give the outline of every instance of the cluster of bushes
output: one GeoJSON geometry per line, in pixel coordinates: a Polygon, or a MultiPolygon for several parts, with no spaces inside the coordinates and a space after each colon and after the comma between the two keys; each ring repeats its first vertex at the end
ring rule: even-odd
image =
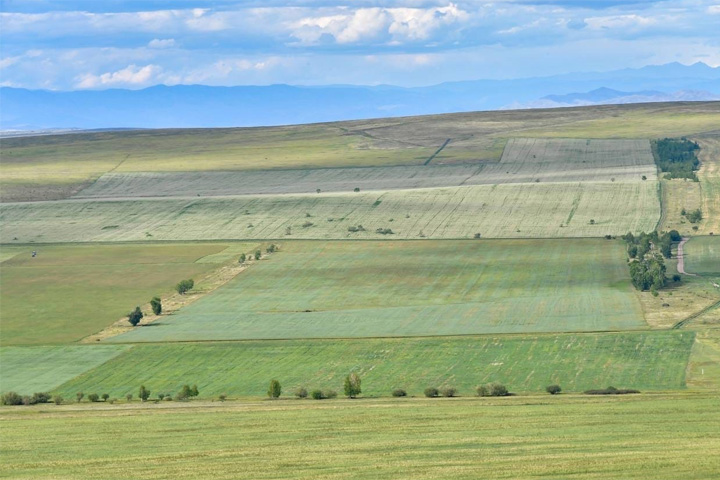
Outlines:
{"type": "MultiPolygon", "coordinates": [[[[338,393],[333,390],[325,390],[315,389],[309,392],[306,388],[300,387],[293,392],[296,398],[303,399],[309,397],[316,400],[329,399],[336,398],[338,393]]],[[[344,385],[344,394],[349,398],[355,398],[362,393],[360,377],[356,373],[352,373],[345,378],[344,385]]],[[[267,395],[271,398],[278,398],[282,392],[280,383],[276,380],[271,380],[267,395]]]]}
{"type": "Polygon", "coordinates": [[[356,226],[350,226],[348,227],[348,231],[354,233],[358,232],[362,232],[366,230],[362,225],[358,225],[356,226]]]}
{"type": "Polygon", "coordinates": [[[190,279],[186,279],[188,280],[183,280],[178,283],[175,288],[178,293],[182,295],[194,288],[194,280],[190,279]]]}
{"type": "Polygon", "coordinates": [[[395,233],[389,228],[378,228],[377,230],[376,228],[376,233],[384,235],[391,235],[395,233]]]}
{"type": "Polygon", "coordinates": [[[687,220],[691,223],[699,223],[702,219],[703,218],[701,209],[699,208],[695,210],[688,212],[683,208],[681,211],[681,215],[686,217],[687,220]]]}
{"type": "Polygon", "coordinates": [[[631,232],[621,237],[627,245],[628,260],[631,280],[635,288],[642,291],[650,290],[655,295],[665,284],[667,279],[665,275],[666,269],[663,258],[670,258],[672,243],[680,240],[682,236],[675,230],[661,234],[655,231],[648,234],[642,233],[635,237],[631,232]]]}
{"type": "MultiPolygon", "coordinates": [[[[14,392],[7,392],[0,397],[0,403],[3,405],[13,406],[20,405],[32,405],[50,402],[51,398],[50,393],[42,392],[35,393],[31,396],[22,396],[14,392]]],[[[61,397],[59,403],[63,403],[61,397]]]]}
{"type": "Polygon", "coordinates": [[[686,178],[697,182],[698,179],[695,172],[699,167],[699,161],[697,157],[697,153],[700,145],[685,138],[675,139],[667,138],[653,142],[653,151],[655,155],[656,161],[662,172],[667,172],[666,178],[686,178]]]}
{"type": "Polygon", "coordinates": [[[590,395],[614,395],[633,394],[637,394],[641,392],[639,390],[631,389],[618,389],[612,386],[610,386],[604,389],[593,389],[585,391],[584,393],[590,395]]]}

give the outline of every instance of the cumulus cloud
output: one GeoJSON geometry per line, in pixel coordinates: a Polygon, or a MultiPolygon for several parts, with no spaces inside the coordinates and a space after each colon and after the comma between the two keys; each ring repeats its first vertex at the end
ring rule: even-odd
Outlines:
{"type": "Polygon", "coordinates": [[[158,38],[152,40],[148,43],[148,47],[153,48],[159,49],[168,48],[174,47],[176,45],[176,41],[172,38],[168,39],[156,39],[158,38]]]}
{"type": "Polygon", "coordinates": [[[134,65],[130,65],[118,71],[105,73],[98,75],[88,73],[80,76],[75,86],[80,89],[88,89],[100,87],[126,86],[142,86],[150,84],[163,69],[159,66],[150,64],[142,67],[134,65]]]}

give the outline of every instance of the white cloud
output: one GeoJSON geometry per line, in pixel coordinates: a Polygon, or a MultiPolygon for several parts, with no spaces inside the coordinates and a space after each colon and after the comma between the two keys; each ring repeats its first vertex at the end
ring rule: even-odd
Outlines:
{"type": "Polygon", "coordinates": [[[157,49],[170,48],[176,46],[176,42],[173,38],[167,39],[156,39],[158,38],[152,40],[148,43],[148,47],[157,49]]]}
{"type": "Polygon", "coordinates": [[[603,16],[586,18],[585,22],[590,29],[601,29],[620,28],[643,27],[653,25],[658,23],[658,17],[650,17],[633,14],[627,14],[625,15],[603,16]]]}
{"type": "Polygon", "coordinates": [[[719,14],[720,14],[720,5],[710,5],[712,6],[708,6],[707,11],[710,14],[714,14],[712,15],[719,14]]]}
{"type": "Polygon", "coordinates": [[[150,64],[143,67],[139,67],[135,65],[130,65],[118,71],[105,73],[98,75],[90,74],[86,74],[79,76],[75,88],[84,89],[100,87],[125,86],[140,86],[150,84],[162,70],[159,66],[150,64]]]}

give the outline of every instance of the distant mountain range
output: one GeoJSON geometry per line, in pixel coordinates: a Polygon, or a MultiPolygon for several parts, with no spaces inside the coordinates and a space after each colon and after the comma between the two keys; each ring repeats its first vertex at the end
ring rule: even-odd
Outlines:
{"type": "Polygon", "coordinates": [[[90,90],[61,92],[0,87],[0,129],[7,130],[210,127],[280,125],[384,117],[517,108],[542,108],[617,103],[636,103],[662,101],[720,100],[720,69],[701,63],[686,66],[678,63],[664,65],[597,73],[578,73],[535,78],[454,82],[425,87],[367,86],[344,85],[322,86],[293,86],[287,85],[216,87],[197,85],[155,86],[140,90],[90,90]]]}

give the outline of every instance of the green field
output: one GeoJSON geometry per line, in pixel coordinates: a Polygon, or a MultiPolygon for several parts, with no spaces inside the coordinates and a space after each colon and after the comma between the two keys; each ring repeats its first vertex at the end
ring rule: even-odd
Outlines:
{"type": "Polygon", "coordinates": [[[3,247],[2,273],[0,283],[1,345],[68,343],[79,340],[102,329],[117,320],[136,306],[148,302],[152,296],[169,293],[180,279],[195,277],[218,267],[218,263],[205,263],[197,261],[206,256],[220,253],[229,246],[220,244],[157,244],[153,245],[82,245],[3,247]],[[39,253],[34,259],[30,254],[34,249],[39,253]]]}
{"type": "Polygon", "coordinates": [[[592,399],[574,396],[491,399],[409,399],[389,400],[283,401],[246,404],[202,404],[192,408],[175,408],[170,404],[140,406],[54,406],[29,409],[0,408],[0,422],[5,440],[0,444],[4,476],[31,480],[67,478],[139,479],[244,478],[300,478],[304,479],[361,478],[475,479],[487,476],[510,479],[567,478],[590,480],[617,478],[665,480],[714,478],[720,469],[720,415],[720,400],[713,394],[665,394],[592,399]]]}
{"type": "Polygon", "coordinates": [[[287,238],[287,228],[291,227],[290,238],[315,239],[370,239],[387,238],[376,233],[377,228],[392,228],[392,239],[429,238],[471,238],[477,233],[489,238],[597,237],[653,230],[661,215],[656,182],[608,182],[505,184],[375,192],[182,199],[157,199],[102,201],[84,200],[0,205],[0,219],[3,223],[0,239],[1,243],[181,240],[273,239],[287,238]],[[347,227],[362,225],[367,231],[352,234],[347,227]]]}
{"type": "Polygon", "coordinates": [[[126,346],[118,346],[94,345],[90,347],[78,346],[44,346],[22,347],[0,347],[0,392],[14,391],[29,395],[36,392],[47,392],[119,355],[130,347],[126,346]]]}
{"type": "Polygon", "coordinates": [[[685,269],[688,273],[692,273],[705,276],[715,276],[720,277],[720,237],[708,236],[692,237],[684,246],[684,255],[685,269]]]}
{"type": "MultiPolygon", "coordinates": [[[[223,393],[233,397],[263,397],[271,378],[280,380],[288,397],[296,387],[335,389],[341,393],[343,378],[353,370],[363,378],[363,394],[373,396],[389,396],[393,388],[405,388],[410,395],[420,395],[427,386],[452,386],[458,388],[461,395],[473,395],[477,385],[493,381],[502,382],[515,392],[541,392],[548,384],[559,383],[567,391],[578,391],[611,385],[644,390],[681,389],[685,387],[685,370],[695,336],[694,332],[630,332],[608,334],[500,336],[394,339],[267,341],[138,345],[106,363],[71,380],[56,389],[65,397],[73,396],[77,391],[104,393],[120,398],[144,385],[156,395],[161,392],[174,394],[185,384],[197,384],[202,397],[211,398],[223,393]]],[[[12,363],[12,367],[22,370],[23,366],[12,363]]]]}
{"type": "Polygon", "coordinates": [[[622,246],[618,242],[588,239],[584,240],[504,240],[381,242],[285,242],[279,253],[172,316],[162,319],[150,328],[139,328],[108,340],[126,342],[289,338],[371,337],[611,330],[645,328],[638,299],[630,286],[622,246]]]}

